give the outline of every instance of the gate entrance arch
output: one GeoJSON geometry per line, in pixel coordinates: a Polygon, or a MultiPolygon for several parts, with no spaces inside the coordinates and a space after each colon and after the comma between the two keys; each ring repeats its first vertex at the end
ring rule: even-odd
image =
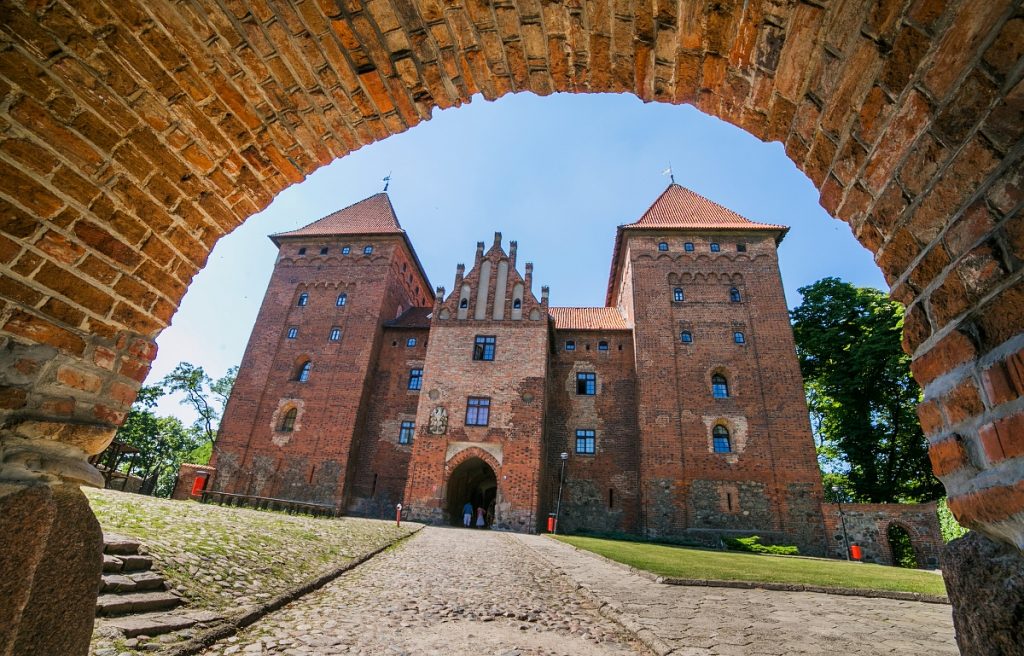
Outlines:
{"type": "Polygon", "coordinates": [[[476,514],[479,508],[484,508],[488,528],[493,522],[499,520],[496,516],[498,491],[497,476],[490,464],[478,457],[470,457],[459,464],[449,475],[446,487],[446,511],[449,523],[453,526],[463,526],[463,507],[468,501],[473,507],[472,527],[476,527],[476,514]]]}
{"type": "Polygon", "coordinates": [[[0,539],[5,552],[18,554],[0,574],[9,604],[0,608],[0,653],[25,653],[29,643],[42,653],[83,653],[89,640],[100,531],[77,485],[103,483],[85,459],[103,449],[123,419],[156,354],[155,341],[218,239],[269,204],[276,194],[337,157],[426,121],[434,110],[513,92],[618,92],[666,103],[690,103],[767,141],[783,142],[788,156],[816,184],[826,210],[849,225],[888,278],[893,296],[907,305],[903,343],[925,395],[920,411],[934,470],[946,486],[952,512],[981,534],[956,546],[977,555],[945,559],[962,643],[983,652],[992,639],[981,627],[1002,625],[1024,634],[1020,618],[987,619],[989,596],[965,567],[1005,562],[1007,577],[1024,566],[1024,450],[1021,439],[1024,351],[1024,236],[1019,219],[1024,193],[1020,1],[910,0],[815,2],[726,1],[486,3],[296,1],[287,3],[76,0],[43,4],[11,0],[0,9],[0,344],[0,517],[18,518],[0,539]],[[59,561],[80,585],[52,585],[52,572],[59,561]]]}

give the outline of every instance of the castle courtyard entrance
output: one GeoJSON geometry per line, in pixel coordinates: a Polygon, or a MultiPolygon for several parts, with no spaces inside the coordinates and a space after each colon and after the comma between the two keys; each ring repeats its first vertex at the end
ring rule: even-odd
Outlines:
{"type": "Polygon", "coordinates": [[[489,464],[480,458],[474,456],[459,464],[449,476],[447,488],[446,506],[448,522],[454,526],[462,526],[463,516],[463,507],[468,501],[474,506],[474,527],[477,508],[484,508],[488,527],[494,522],[497,493],[497,476],[489,464]]]}

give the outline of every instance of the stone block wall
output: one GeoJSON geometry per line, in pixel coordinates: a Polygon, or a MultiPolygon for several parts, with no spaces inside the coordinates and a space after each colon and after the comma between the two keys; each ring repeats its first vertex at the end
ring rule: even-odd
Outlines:
{"type": "Polygon", "coordinates": [[[860,546],[863,551],[862,561],[889,565],[895,565],[888,537],[889,526],[895,524],[906,530],[909,535],[919,566],[923,568],[935,569],[940,566],[940,558],[944,544],[939,526],[935,503],[918,504],[842,504],[842,518],[837,504],[824,504],[823,509],[828,545],[828,556],[844,559],[842,519],[845,521],[849,544],[860,546]]]}

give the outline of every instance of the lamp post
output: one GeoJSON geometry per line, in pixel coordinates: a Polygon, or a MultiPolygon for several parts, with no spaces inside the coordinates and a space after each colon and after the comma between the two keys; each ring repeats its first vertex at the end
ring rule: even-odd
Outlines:
{"type": "Polygon", "coordinates": [[[561,463],[558,494],[556,504],[555,520],[553,533],[557,534],[560,511],[560,505],[564,480],[564,474],[568,456],[568,452],[562,452],[560,455],[561,463]]]}
{"type": "Polygon", "coordinates": [[[832,490],[835,494],[840,516],[843,533],[844,547],[844,552],[846,560],[850,561],[850,549],[844,515],[841,503],[840,486],[833,486],[832,490]]]}

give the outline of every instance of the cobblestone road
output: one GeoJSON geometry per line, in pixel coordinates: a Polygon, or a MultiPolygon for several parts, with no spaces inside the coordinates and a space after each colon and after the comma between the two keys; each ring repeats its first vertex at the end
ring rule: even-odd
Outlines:
{"type": "Polygon", "coordinates": [[[593,656],[650,653],[641,643],[597,610],[604,602],[631,629],[641,631],[657,652],[677,656],[780,655],[784,654],[909,655],[956,655],[949,606],[807,593],[666,586],[632,574],[616,566],[544,537],[428,527],[404,544],[377,557],[321,589],[268,616],[232,638],[210,648],[205,654],[248,656],[252,654],[497,654],[501,655],[556,654],[593,656]]]}

